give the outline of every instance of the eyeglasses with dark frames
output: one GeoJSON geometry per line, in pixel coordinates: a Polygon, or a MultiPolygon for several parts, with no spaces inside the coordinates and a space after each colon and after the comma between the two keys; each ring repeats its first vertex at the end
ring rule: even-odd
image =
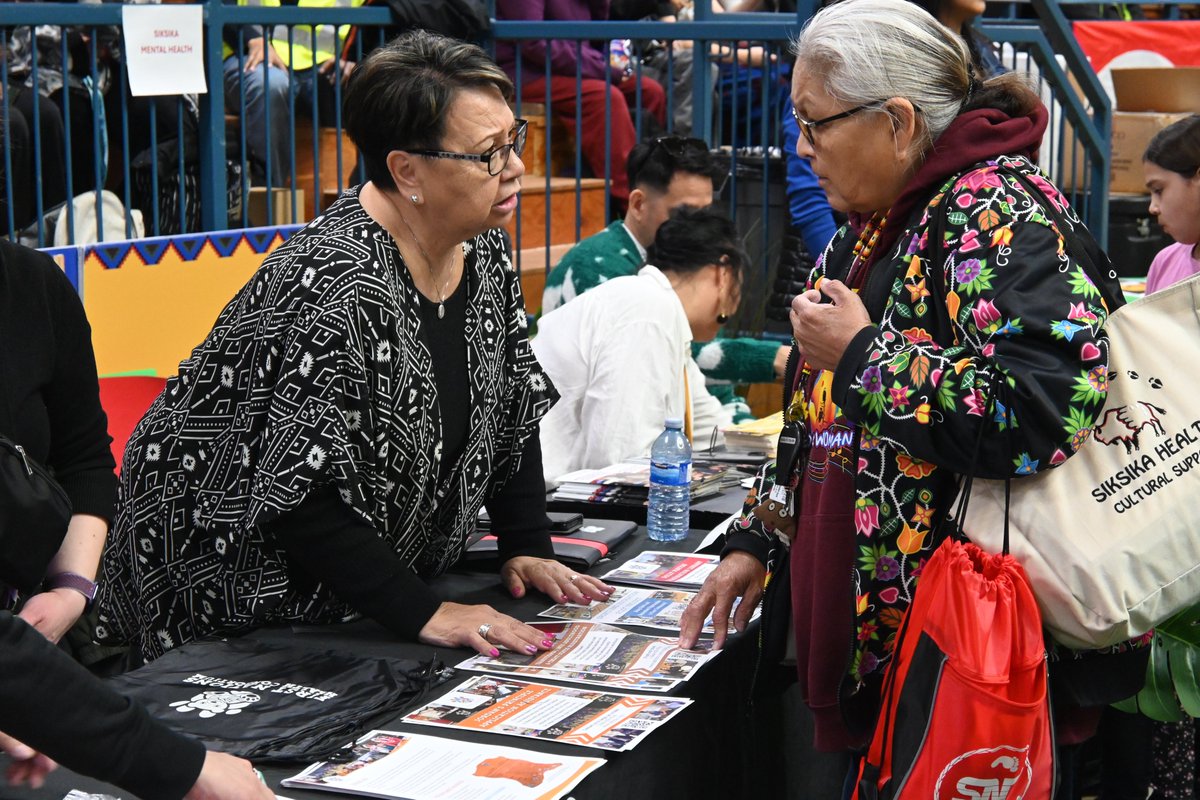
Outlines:
{"type": "Polygon", "coordinates": [[[791,110],[793,116],[809,145],[815,148],[814,129],[819,127],[857,114],[863,111],[880,108],[887,103],[888,99],[881,99],[860,105],[843,112],[813,121],[806,120],[801,117],[793,106],[791,110]]]}
{"type": "Polygon", "coordinates": [[[527,137],[528,121],[524,119],[516,119],[511,142],[494,147],[480,154],[471,154],[448,151],[419,149],[408,150],[409,153],[425,157],[450,159],[485,163],[490,176],[500,175],[508,165],[512,152],[520,157],[523,152],[527,137]]]}

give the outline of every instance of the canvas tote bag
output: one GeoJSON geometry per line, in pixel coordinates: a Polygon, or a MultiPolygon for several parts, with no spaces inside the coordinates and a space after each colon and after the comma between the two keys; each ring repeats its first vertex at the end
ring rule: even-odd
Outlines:
{"type": "MultiPolygon", "coordinates": [[[[1061,466],[1012,482],[1011,549],[1031,580],[1046,627],[1064,645],[1082,649],[1103,647],[1143,634],[1170,615],[1200,600],[1200,278],[1196,277],[1117,309],[1104,325],[1111,344],[1107,399],[1087,442],[1061,466]]],[[[1004,518],[1004,481],[975,480],[963,528],[971,540],[994,552],[1000,550],[1004,518]]]]}

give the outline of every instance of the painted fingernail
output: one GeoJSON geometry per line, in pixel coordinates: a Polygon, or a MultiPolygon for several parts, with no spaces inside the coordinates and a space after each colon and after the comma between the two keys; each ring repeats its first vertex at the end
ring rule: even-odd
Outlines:
{"type": "Polygon", "coordinates": [[[494,658],[498,657],[499,653],[498,649],[494,648],[490,651],[490,656],[494,658]]]}
{"type": "Polygon", "coordinates": [[[548,648],[553,646],[554,642],[552,639],[547,638],[542,641],[542,646],[548,648]]]}
{"type": "Polygon", "coordinates": [[[531,654],[537,652],[537,647],[534,645],[528,645],[525,647],[525,651],[531,654]]]}
{"type": "Polygon", "coordinates": [[[561,602],[569,602],[569,599],[565,594],[561,596],[561,602]]]}

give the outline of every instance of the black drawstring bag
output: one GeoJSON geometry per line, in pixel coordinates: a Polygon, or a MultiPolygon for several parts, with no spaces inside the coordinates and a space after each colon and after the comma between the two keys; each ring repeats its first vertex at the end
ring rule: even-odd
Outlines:
{"type": "Polygon", "coordinates": [[[21,446],[0,435],[0,582],[25,594],[33,593],[42,581],[48,564],[61,545],[71,517],[71,503],[64,490],[44,468],[26,454],[21,446]]]}
{"type": "Polygon", "coordinates": [[[331,758],[348,742],[409,702],[425,689],[443,681],[448,673],[436,659],[424,663],[411,659],[358,656],[345,652],[276,645],[245,639],[188,643],[137,669],[109,680],[114,689],[144,705],[152,716],[179,731],[198,738],[212,748],[257,761],[313,761],[331,758]]]}

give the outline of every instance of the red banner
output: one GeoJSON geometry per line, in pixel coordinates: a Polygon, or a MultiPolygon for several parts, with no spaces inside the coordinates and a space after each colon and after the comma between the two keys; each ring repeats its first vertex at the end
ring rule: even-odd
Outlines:
{"type": "Polygon", "coordinates": [[[1200,66],[1200,21],[1080,21],[1073,24],[1076,39],[1097,73],[1112,67],[1186,66],[1200,66]]]}

